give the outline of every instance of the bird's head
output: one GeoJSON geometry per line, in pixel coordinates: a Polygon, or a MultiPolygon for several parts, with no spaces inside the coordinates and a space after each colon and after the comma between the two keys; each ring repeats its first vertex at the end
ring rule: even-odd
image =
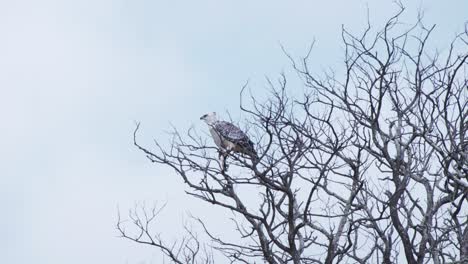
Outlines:
{"type": "Polygon", "coordinates": [[[216,112],[211,112],[213,113],[208,113],[200,117],[200,120],[202,120],[206,122],[207,124],[211,124],[217,121],[217,117],[216,112]]]}

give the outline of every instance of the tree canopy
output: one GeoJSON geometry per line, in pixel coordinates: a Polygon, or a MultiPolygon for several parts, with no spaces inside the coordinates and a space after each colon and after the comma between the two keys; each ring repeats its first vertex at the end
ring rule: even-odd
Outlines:
{"type": "Polygon", "coordinates": [[[184,181],[189,190],[187,194],[234,213],[235,230],[239,235],[240,241],[231,241],[214,235],[201,219],[194,218],[210,240],[202,241],[188,228],[186,237],[177,242],[164,241],[148,229],[156,221],[161,208],[130,213],[133,229],[126,229],[120,217],[117,226],[121,235],[133,241],[158,247],[174,263],[411,263],[468,263],[468,66],[468,31],[461,32],[449,44],[448,50],[439,52],[430,48],[433,26],[426,27],[419,18],[413,26],[404,26],[398,21],[405,8],[401,7],[381,29],[375,30],[369,23],[362,34],[353,34],[343,27],[342,34],[344,57],[341,68],[318,73],[310,70],[313,47],[301,60],[294,59],[286,53],[304,85],[304,93],[298,97],[290,94],[286,75],[281,75],[278,82],[270,81],[269,97],[264,101],[248,95],[243,86],[240,96],[240,109],[247,118],[241,123],[255,144],[259,160],[237,153],[230,153],[226,160],[230,169],[225,168],[218,157],[218,150],[208,137],[190,129],[186,134],[175,129],[169,149],[158,142],[153,146],[141,146],[137,139],[139,125],[135,128],[134,143],[151,162],[168,166],[184,181]],[[255,200],[246,192],[258,192],[255,200]]]}

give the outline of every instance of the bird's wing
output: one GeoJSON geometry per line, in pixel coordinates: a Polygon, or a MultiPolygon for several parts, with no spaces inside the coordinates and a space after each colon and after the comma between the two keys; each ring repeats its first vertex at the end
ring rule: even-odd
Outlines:
{"type": "Polygon", "coordinates": [[[254,144],[244,132],[239,128],[231,123],[224,121],[219,121],[213,124],[213,128],[219,135],[223,140],[226,140],[238,146],[240,151],[247,154],[257,157],[257,154],[254,148],[254,144]]]}
{"type": "Polygon", "coordinates": [[[213,126],[214,130],[223,138],[233,143],[236,143],[244,141],[249,140],[246,134],[239,128],[231,123],[224,121],[219,121],[213,124],[213,126]]]}

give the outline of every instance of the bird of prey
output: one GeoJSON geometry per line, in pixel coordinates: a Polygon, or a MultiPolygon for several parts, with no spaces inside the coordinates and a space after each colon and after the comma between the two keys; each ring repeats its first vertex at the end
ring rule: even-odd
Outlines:
{"type": "Polygon", "coordinates": [[[224,121],[218,121],[216,113],[212,112],[204,115],[199,119],[206,122],[209,127],[210,133],[215,143],[220,150],[228,153],[232,151],[245,154],[251,157],[253,161],[258,160],[258,156],[254,148],[254,144],[242,130],[236,126],[231,123],[224,121]]]}

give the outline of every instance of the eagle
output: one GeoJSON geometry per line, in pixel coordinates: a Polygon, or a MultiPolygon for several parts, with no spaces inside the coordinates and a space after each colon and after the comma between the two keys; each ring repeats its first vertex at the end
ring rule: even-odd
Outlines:
{"type": "Polygon", "coordinates": [[[249,138],[241,129],[229,122],[225,121],[218,121],[217,117],[216,112],[212,112],[204,115],[199,119],[205,121],[209,128],[210,133],[215,143],[220,150],[220,157],[222,154],[224,159],[228,153],[232,151],[238,153],[246,154],[251,157],[252,161],[256,162],[258,158],[257,152],[255,151],[254,144],[249,138]]]}

